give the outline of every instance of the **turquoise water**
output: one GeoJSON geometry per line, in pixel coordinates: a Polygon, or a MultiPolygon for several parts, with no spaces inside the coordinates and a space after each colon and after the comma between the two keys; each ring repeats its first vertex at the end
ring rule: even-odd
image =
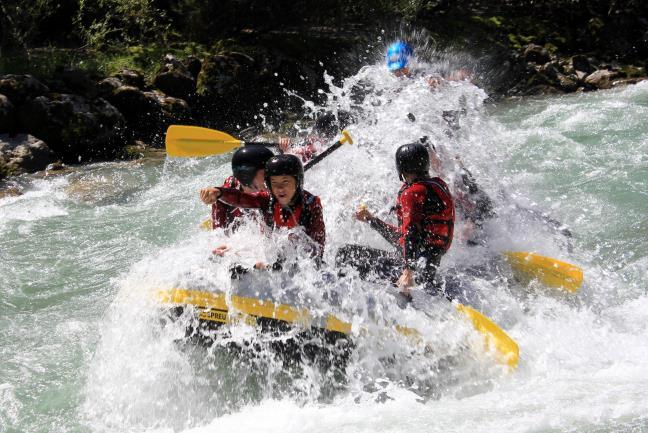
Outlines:
{"type": "MultiPolygon", "coordinates": [[[[230,241],[221,234],[202,233],[196,225],[209,213],[196,197],[199,188],[219,182],[227,175],[227,156],[191,161],[98,164],[84,167],[72,174],[42,179],[24,179],[25,195],[0,200],[0,432],[171,431],[402,432],[421,431],[646,431],[648,407],[648,302],[646,276],[648,262],[648,87],[646,83],[612,91],[506,102],[484,107],[482,90],[464,82],[432,92],[421,83],[401,84],[369,67],[352,79],[370,77],[390,90],[366,105],[352,131],[357,141],[308,173],[307,188],[323,197],[329,238],[327,260],[348,240],[381,245],[380,239],[350,219],[351,209],[361,202],[384,214],[398,187],[390,158],[396,145],[424,134],[461,156],[487,191],[498,200],[499,217],[491,226],[494,250],[532,250],[583,266],[586,282],[579,294],[571,297],[536,288],[505,288],[495,279],[482,282],[486,311],[517,340],[523,353],[519,369],[511,375],[485,370],[486,380],[475,376],[475,370],[423,400],[387,370],[376,369],[369,351],[350,368],[346,387],[331,393],[315,370],[285,379],[270,367],[244,367],[213,351],[174,344],[171,337],[151,324],[156,318],[137,294],[210,269],[208,249],[222,242],[235,243],[243,260],[253,260],[258,247],[253,228],[230,241]],[[511,199],[525,207],[547,212],[574,232],[571,253],[563,237],[510,206],[511,199]],[[439,113],[446,108],[466,109],[460,129],[450,137],[439,113]],[[380,403],[359,376],[372,373],[389,398],[380,403]],[[415,113],[417,122],[411,125],[404,114],[415,113]]],[[[458,244],[445,261],[456,264],[480,254],[458,244]]],[[[443,384],[442,374],[429,371],[427,380],[443,384]]]]}

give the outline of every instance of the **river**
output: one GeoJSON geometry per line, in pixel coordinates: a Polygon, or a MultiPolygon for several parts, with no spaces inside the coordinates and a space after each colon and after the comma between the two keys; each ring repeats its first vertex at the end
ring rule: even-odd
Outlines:
{"type": "MultiPolygon", "coordinates": [[[[159,311],[149,295],[153,289],[191,283],[227,284],[227,263],[269,259],[271,248],[259,241],[258,229],[247,227],[232,237],[203,231],[197,226],[210,212],[198,199],[198,189],[222,181],[229,173],[229,155],[193,160],[160,160],[92,164],[58,177],[21,179],[24,195],[0,199],[0,432],[75,432],[98,431],[149,432],[433,432],[636,432],[648,430],[648,121],[648,83],[593,93],[520,99],[487,104],[485,91],[467,82],[451,82],[431,90],[424,79],[397,80],[379,66],[368,66],[329,93],[328,107],[355,112],[355,122],[348,128],[356,143],[342,148],[307,173],[306,188],[322,198],[327,226],[326,261],[332,264],[336,249],[348,241],[386,247],[380,237],[352,219],[352,211],[362,202],[386,219],[399,186],[392,155],[397,146],[425,135],[443,151],[451,168],[457,154],[496,203],[497,217],[488,223],[489,246],[472,248],[458,241],[443,262],[446,268],[475,261],[504,250],[534,251],[582,266],[586,282],[577,294],[570,295],[538,286],[508,285],[500,275],[474,279],[474,287],[481,292],[479,306],[520,345],[520,365],[512,374],[489,366],[488,360],[464,359],[457,368],[438,369],[419,352],[406,356],[408,348],[399,348],[403,360],[386,366],[367,341],[339,379],[311,367],[286,372],[265,352],[260,360],[241,360],[214,347],[198,347],[183,341],[178,328],[159,328],[159,311]],[[544,223],[542,217],[525,209],[540,211],[565,224],[574,235],[569,240],[544,223]],[[222,264],[212,259],[209,250],[222,242],[236,250],[222,264]],[[350,96],[359,81],[373,88],[360,103],[350,96]],[[455,123],[442,117],[452,110],[455,123]]],[[[306,292],[319,290],[317,273],[307,267],[300,283],[306,292]]],[[[444,319],[429,330],[441,329],[456,330],[444,319]]],[[[454,354],[454,337],[439,337],[454,354]]],[[[411,318],[425,328],[422,317],[411,318]]]]}

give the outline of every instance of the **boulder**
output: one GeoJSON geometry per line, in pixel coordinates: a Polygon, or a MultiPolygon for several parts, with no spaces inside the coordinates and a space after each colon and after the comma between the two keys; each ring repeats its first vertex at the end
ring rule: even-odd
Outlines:
{"type": "Polygon", "coordinates": [[[29,131],[47,142],[51,149],[67,161],[77,162],[81,160],[111,158],[117,156],[124,144],[121,133],[125,122],[121,113],[112,105],[104,99],[100,98],[92,100],[77,95],[63,94],[50,94],[46,96],[40,96],[29,101],[19,109],[19,118],[23,129],[29,131]]]}
{"type": "MultiPolygon", "coordinates": [[[[11,187],[0,188],[0,199],[10,197],[15,197],[19,196],[23,194],[21,190],[19,188],[11,186],[11,187]]],[[[3,175],[2,163],[0,161],[0,179],[2,179],[3,175]]]]}
{"type": "Polygon", "coordinates": [[[0,133],[13,132],[15,127],[15,112],[14,107],[10,100],[4,95],[0,93],[0,133]]]}
{"type": "Polygon", "coordinates": [[[66,170],[67,166],[63,163],[60,161],[56,161],[54,162],[49,164],[45,169],[48,173],[60,172],[66,170]]]}
{"type": "Polygon", "coordinates": [[[255,62],[253,58],[244,54],[238,53],[226,53],[212,56],[205,60],[199,76],[198,84],[199,90],[202,94],[212,96],[221,96],[234,93],[239,93],[241,89],[252,84],[255,70],[254,66],[255,62]]]}
{"type": "Polygon", "coordinates": [[[642,67],[638,67],[633,65],[624,65],[620,70],[621,74],[622,74],[627,78],[636,78],[645,77],[646,75],[646,69],[642,67]]]}
{"type": "Polygon", "coordinates": [[[585,83],[590,86],[599,89],[607,89],[611,88],[612,84],[612,80],[618,76],[618,72],[616,72],[606,69],[601,69],[592,73],[585,78],[585,83]]]}
{"type": "Polygon", "coordinates": [[[119,78],[112,76],[114,77],[109,77],[104,79],[97,83],[97,87],[98,95],[104,98],[108,98],[113,95],[114,92],[121,87],[125,85],[119,78]]]}
{"type": "Polygon", "coordinates": [[[538,64],[544,64],[550,61],[551,59],[549,52],[543,47],[535,44],[530,44],[525,46],[523,54],[524,59],[526,62],[530,62],[538,64]]]}
{"type": "Polygon", "coordinates": [[[202,63],[196,56],[190,55],[183,62],[184,65],[189,73],[193,78],[193,79],[197,81],[200,72],[202,68],[202,63]]]}
{"type": "Polygon", "coordinates": [[[528,88],[524,93],[526,95],[555,95],[562,94],[561,90],[556,88],[550,85],[542,84],[538,84],[528,88]]]}
{"type": "Polygon", "coordinates": [[[186,123],[191,122],[191,112],[188,103],[182,99],[168,96],[158,90],[144,92],[133,86],[121,86],[113,91],[111,95],[107,96],[108,101],[116,107],[123,114],[130,131],[129,139],[138,139],[157,146],[163,145],[164,132],[169,125],[176,123],[186,123]]]}
{"type": "Polygon", "coordinates": [[[558,82],[561,89],[566,92],[571,92],[575,91],[578,87],[578,81],[576,77],[564,75],[559,73],[557,77],[558,82]]]}
{"type": "Polygon", "coordinates": [[[189,120],[190,116],[190,109],[188,103],[182,99],[168,96],[158,91],[152,91],[150,92],[144,92],[144,95],[159,106],[163,114],[168,120],[173,121],[181,122],[189,120]]]}
{"type": "Polygon", "coordinates": [[[144,89],[145,85],[144,75],[139,71],[131,69],[124,69],[119,72],[113,75],[113,77],[119,80],[123,85],[135,87],[139,89],[144,89]]]}
{"type": "Polygon", "coordinates": [[[97,87],[96,80],[92,79],[87,71],[76,69],[65,68],[59,71],[57,75],[64,83],[65,87],[61,93],[71,93],[80,94],[86,97],[92,98],[97,95],[97,87]]]}
{"type": "Polygon", "coordinates": [[[39,81],[30,75],[0,75],[0,94],[6,95],[16,106],[20,105],[27,100],[35,97],[43,95],[49,92],[49,88],[39,81]]]}
{"type": "Polygon", "coordinates": [[[173,97],[181,98],[185,99],[195,93],[196,89],[196,79],[190,73],[186,67],[172,55],[167,54],[164,59],[164,64],[153,80],[153,84],[156,88],[173,97]]]}
{"type": "Polygon", "coordinates": [[[648,80],[648,77],[634,77],[632,78],[628,78],[616,79],[611,82],[611,87],[621,87],[627,85],[637,84],[637,83],[648,80]]]}
{"type": "Polygon", "coordinates": [[[107,96],[108,101],[112,104],[122,113],[129,124],[142,127],[141,122],[157,117],[161,113],[161,109],[154,98],[149,97],[141,90],[133,86],[120,86],[113,91],[111,95],[107,96]]]}
{"type": "Polygon", "coordinates": [[[4,134],[0,134],[0,163],[4,166],[4,170],[7,175],[16,175],[44,170],[52,160],[53,154],[45,142],[31,135],[25,134],[18,134],[14,135],[4,134]]]}
{"type": "Polygon", "coordinates": [[[576,55],[571,58],[571,62],[572,66],[575,71],[580,71],[588,74],[592,73],[595,69],[590,62],[588,58],[584,55],[576,55]]]}
{"type": "Polygon", "coordinates": [[[545,76],[551,80],[551,81],[555,81],[558,80],[558,76],[561,72],[559,69],[559,65],[556,63],[552,62],[548,62],[543,65],[542,66],[539,71],[545,76]]]}

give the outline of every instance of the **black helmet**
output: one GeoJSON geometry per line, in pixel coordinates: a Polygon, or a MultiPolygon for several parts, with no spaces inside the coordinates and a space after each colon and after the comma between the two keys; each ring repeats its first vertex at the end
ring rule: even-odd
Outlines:
{"type": "Polygon", "coordinates": [[[270,187],[270,176],[279,176],[284,175],[293,176],[296,180],[298,190],[301,186],[302,188],[304,176],[304,169],[301,161],[297,156],[290,154],[283,154],[272,157],[266,164],[265,169],[265,180],[268,187],[270,187]]]}
{"type": "Polygon", "coordinates": [[[239,148],[233,155],[231,164],[234,177],[240,181],[244,185],[249,186],[251,185],[258,170],[264,169],[266,162],[275,155],[273,152],[264,146],[260,145],[249,145],[239,148]]]}
{"type": "Polygon", "coordinates": [[[402,181],[405,173],[410,174],[416,174],[427,175],[429,171],[430,161],[427,148],[419,142],[415,142],[402,145],[396,150],[396,165],[399,177],[402,181]]]}

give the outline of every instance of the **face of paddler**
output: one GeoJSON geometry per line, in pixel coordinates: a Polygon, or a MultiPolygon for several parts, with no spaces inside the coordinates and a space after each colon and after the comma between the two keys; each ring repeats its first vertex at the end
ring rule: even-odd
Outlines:
{"type": "Polygon", "coordinates": [[[270,176],[270,186],[272,193],[281,206],[287,206],[292,200],[297,190],[297,183],[294,177],[286,175],[279,176],[270,176]]]}
{"type": "Polygon", "coordinates": [[[397,69],[392,71],[393,75],[397,77],[409,76],[409,69],[406,67],[403,68],[397,69]]]}
{"type": "Polygon", "coordinates": [[[261,169],[256,172],[256,175],[252,181],[251,186],[243,185],[243,191],[247,193],[253,193],[261,191],[267,190],[264,179],[265,175],[265,169],[261,169]]]}

